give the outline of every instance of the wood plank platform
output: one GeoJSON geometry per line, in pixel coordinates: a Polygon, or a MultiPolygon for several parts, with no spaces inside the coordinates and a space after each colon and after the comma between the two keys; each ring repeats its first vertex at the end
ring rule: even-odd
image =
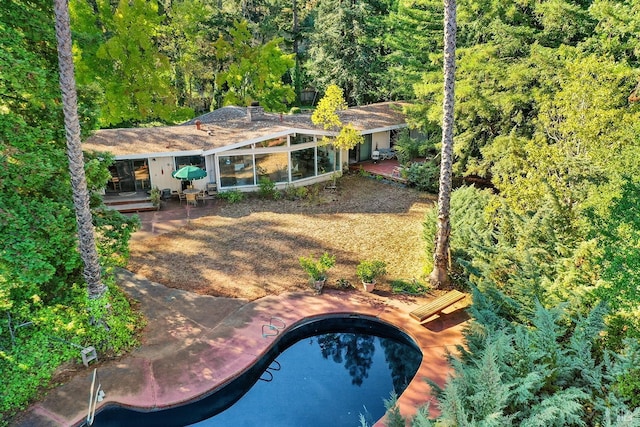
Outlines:
{"type": "Polygon", "coordinates": [[[467,295],[457,290],[452,290],[428,303],[421,306],[409,313],[411,317],[421,322],[435,315],[440,313],[445,309],[464,298],[467,295]]]}
{"type": "Polygon", "coordinates": [[[150,202],[141,202],[137,203],[129,203],[111,204],[106,207],[110,209],[116,210],[122,213],[127,213],[147,211],[153,211],[158,209],[150,202]]]}

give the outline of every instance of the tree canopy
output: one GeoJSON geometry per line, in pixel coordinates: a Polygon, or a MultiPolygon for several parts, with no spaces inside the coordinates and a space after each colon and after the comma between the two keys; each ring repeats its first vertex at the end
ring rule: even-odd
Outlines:
{"type": "MultiPolygon", "coordinates": [[[[474,292],[473,319],[462,356],[452,362],[456,376],[440,393],[444,416],[451,424],[482,420],[503,423],[538,419],[560,424],[607,423],[606,405],[625,411],[638,405],[637,341],[640,337],[639,313],[640,217],[636,214],[640,184],[640,89],[639,60],[640,8],[632,0],[515,0],[493,1],[469,0],[458,3],[453,154],[454,183],[481,178],[492,191],[463,187],[451,193],[451,278],[454,285],[474,292]],[[501,353],[514,355],[526,365],[511,366],[501,353]],[[576,363],[589,367],[578,373],[576,363]]],[[[302,104],[301,87],[315,94],[316,119],[340,135],[331,143],[347,149],[362,141],[353,127],[341,123],[336,112],[345,106],[396,99],[413,101],[407,109],[409,125],[422,132],[424,141],[398,140],[403,153],[435,154],[443,121],[443,7],[433,0],[294,0],[214,0],[134,1],[71,0],[71,7],[81,126],[85,135],[94,128],[177,122],[225,105],[257,101],[273,112],[302,104]]],[[[114,352],[130,344],[131,330],[115,338],[89,322],[96,308],[83,298],[69,173],[67,169],[50,1],[0,1],[0,234],[4,242],[0,254],[0,332],[19,321],[42,320],[32,334],[42,340],[53,331],[79,343],[93,339],[114,352]],[[81,327],[64,329],[73,320],[81,327]]],[[[127,240],[136,222],[100,208],[99,197],[91,201],[104,271],[127,260],[127,240]]],[[[11,348],[27,345],[27,333],[14,342],[2,341],[0,376],[34,379],[0,387],[32,393],[40,380],[42,360],[23,362],[11,348]]],[[[101,189],[108,178],[109,154],[85,157],[89,188],[101,189]]],[[[2,402],[2,410],[21,406],[29,398],[18,392],[2,402]]],[[[425,220],[426,249],[432,247],[435,219],[432,212],[425,220]]],[[[440,159],[433,155],[424,168],[429,181],[433,181],[440,159]]],[[[126,314],[113,320],[124,332],[134,321],[126,314]]],[[[126,302],[113,292],[114,304],[126,308],[126,302]]],[[[416,163],[406,169],[411,175],[425,165],[416,163]]],[[[56,361],[68,353],[56,348],[56,361]]],[[[430,182],[420,188],[438,187],[430,182]]]]}
{"type": "MultiPolygon", "coordinates": [[[[121,351],[133,343],[136,320],[123,296],[113,285],[113,279],[107,279],[112,290],[107,299],[101,299],[99,304],[110,304],[115,310],[102,316],[112,327],[110,332],[91,323],[91,318],[105,307],[90,303],[83,280],[81,258],[78,252],[78,237],[65,144],[65,131],[61,105],[52,1],[2,2],[0,9],[0,209],[0,349],[0,387],[4,393],[0,402],[1,424],[16,410],[24,406],[49,379],[59,363],[79,356],[67,342],[84,345],[90,342],[106,354],[121,351]],[[18,324],[30,326],[18,329],[18,324]]],[[[136,228],[137,221],[103,210],[99,197],[93,200],[102,266],[106,270],[123,263],[130,233],[136,228]]],[[[86,171],[90,189],[102,188],[107,181],[109,154],[102,159],[87,158],[86,171]]],[[[93,128],[96,116],[88,92],[83,86],[79,89],[81,121],[86,131],[93,128]]]]}

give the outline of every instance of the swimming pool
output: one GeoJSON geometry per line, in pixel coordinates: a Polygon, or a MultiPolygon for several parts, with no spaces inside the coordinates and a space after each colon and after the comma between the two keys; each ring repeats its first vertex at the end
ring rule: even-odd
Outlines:
{"type": "Polygon", "coordinates": [[[103,409],[96,416],[94,426],[177,426],[192,425],[200,427],[231,426],[344,426],[354,427],[359,425],[359,418],[362,413],[371,424],[384,415],[383,399],[388,399],[392,391],[400,394],[416,373],[423,356],[413,341],[405,333],[390,325],[368,317],[328,317],[304,321],[281,335],[264,357],[231,383],[196,401],[177,407],[147,412],[113,405],[103,409]]]}

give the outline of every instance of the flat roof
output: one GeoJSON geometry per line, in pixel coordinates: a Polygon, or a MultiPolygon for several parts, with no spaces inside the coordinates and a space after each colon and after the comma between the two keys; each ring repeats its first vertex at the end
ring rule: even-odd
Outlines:
{"type": "MultiPolygon", "coordinates": [[[[323,127],[312,124],[310,113],[294,114],[262,113],[250,123],[247,119],[247,108],[230,106],[218,109],[191,120],[182,125],[140,128],[103,129],[97,131],[83,143],[83,150],[88,151],[109,152],[117,157],[133,156],[146,154],[153,155],[168,153],[215,150],[229,146],[268,138],[272,135],[308,130],[317,133],[324,133],[323,127]],[[201,122],[199,131],[195,124],[196,120],[201,122]]],[[[350,108],[339,112],[340,120],[345,124],[350,123],[359,131],[363,132],[401,127],[405,124],[405,116],[402,112],[402,107],[408,104],[401,102],[386,102],[350,108]]]]}

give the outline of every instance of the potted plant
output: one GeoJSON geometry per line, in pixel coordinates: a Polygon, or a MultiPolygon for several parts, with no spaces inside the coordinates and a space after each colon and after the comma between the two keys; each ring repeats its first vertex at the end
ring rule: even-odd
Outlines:
{"type": "Polygon", "coordinates": [[[356,269],[356,273],[358,277],[362,282],[366,292],[372,292],[375,286],[376,278],[386,274],[386,264],[384,261],[376,260],[364,260],[359,263],[356,269]]]}
{"type": "Polygon", "coordinates": [[[326,252],[317,260],[312,256],[307,257],[301,256],[299,260],[300,265],[307,274],[312,285],[318,294],[321,293],[323,287],[327,279],[327,271],[335,265],[335,257],[326,252]]]}
{"type": "Polygon", "coordinates": [[[162,194],[160,189],[157,186],[150,191],[150,199],[154,207],[160,210],[160,206],[161,198],[162,194]]]}

